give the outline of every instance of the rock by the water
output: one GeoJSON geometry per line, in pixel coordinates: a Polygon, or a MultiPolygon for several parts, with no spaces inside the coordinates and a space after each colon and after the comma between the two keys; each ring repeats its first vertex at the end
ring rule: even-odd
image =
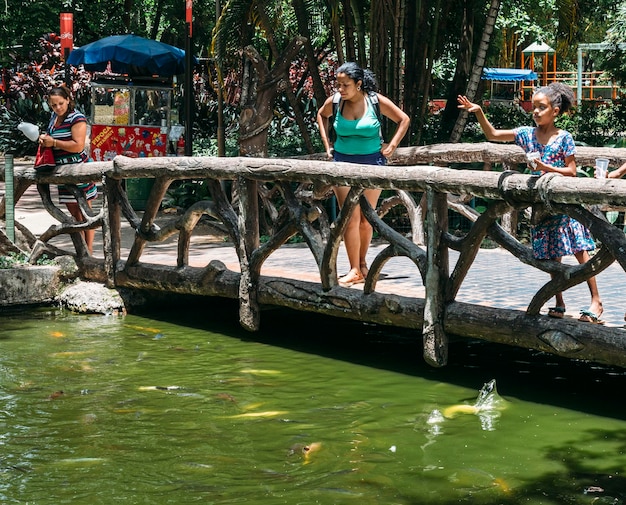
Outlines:
{"type": "Polygon", "coordinates": [[[126,312],[124,301],[117,290],[108,288],[100,283],[90,282],[78,281],[64,288],[57,297],[57,301],[63,306],[70,310],[80,313],[123,314],[126,312]]]}

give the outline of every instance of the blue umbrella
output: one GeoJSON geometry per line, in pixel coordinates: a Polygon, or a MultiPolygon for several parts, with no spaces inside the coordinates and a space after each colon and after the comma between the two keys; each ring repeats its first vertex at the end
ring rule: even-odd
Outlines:
{"type": "Polygon", "coordinates": [[[115,35],[107,37],[73,50],[68,57],[67,63],[75,66],[83,64],[86,70],[97,71],[102,71],[106,70],[108,63],[111,62],[111,70],[115,73],[134,75],[148,75],[171,76],[185,73],[185,51],[176,47],[164,43],[134,35],[115,35]]]}

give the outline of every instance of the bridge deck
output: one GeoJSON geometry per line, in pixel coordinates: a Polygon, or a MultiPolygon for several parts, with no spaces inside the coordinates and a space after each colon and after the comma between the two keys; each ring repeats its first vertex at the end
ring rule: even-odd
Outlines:
{"type": "MultiPolygon", "coordinates": [[[[533,295],[547,280],[546,276],[527,266],[502,249],[481,249],[457,297],[457,301],[510,309],[525,310],[533,295]]],[[[319,277],[313,256],[305,245],[286,245],[268,258],[262,269],[262,274],[308,281],[319,282],[319,277]]],[[[626,308],[626,278],[622,269],[615,263],[597,276],[600,293],[604,304],[603,320],[610,326],[623,327],[626,308]]],[[[425,295],[417,268],[406,258],[394,258],[387,263],[383,271],[386,275],[377,285],[377,291],[421,298],[425,295]]],[[[189,265],[202,267],[212,260],[220,260],[233,270],[238,271],[239,267],[234,248],[208,235],[196,234],[191,241],[189,265]]],[[[15,210],[15,219],[37,234],[44,232],[50,225],[58,223],[43,208],[35,186],[31,186],[18,203],[15,210]]],[[[177,244],[174,238],[159,244],[148,244],[142,257],[142,262],[172,265],[176,264],[177,244]]],[[[578,317],[578,310],[588,307],[589,299],[587,287],[584,283],[568,290],[565,294],[567,317],[578,317]]],[[[127,255],[133,239],[133,232],[126,223],[123,229],[123,253],[127,255]]],[[[72,246],[67,234],[51,239],[51,244],[73,251],[72,246]]],[[[94,248],[96,257],[102,258],[102,235],[98,231],[94,248]]],[[[339,251],[338,268],[340,273],[347,269],[347,259],[344,251],[339,251]]],[[[386,245],[374,243],[369,251],[371,259],[386,245]]],[[[458,255],[450,250],[451,269],[458,255]]],[[[566,262],[576,263],[573,258],[565,258],[566,262]]],[[[357,284],[350,289],[361,289],[357,284]]],[[[546,313],[548,304],[541,312],[546,313]]],[[[96,207],[101,201],[100,197],[96,202],[96,207]]]]}

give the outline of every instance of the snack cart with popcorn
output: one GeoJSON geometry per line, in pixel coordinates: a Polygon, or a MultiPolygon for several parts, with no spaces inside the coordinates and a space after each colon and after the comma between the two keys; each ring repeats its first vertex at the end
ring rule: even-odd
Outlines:
{"type": "Polygon", "coordinates": [[[175,153],[169,141],[172,118],[178,123],[177,113],[172,113],[172,86],[154,79],[149,82],[145,80],[137,81],[119,78],[111,79],[98,78],[91,83],[92,106],[91,117],[91,156],[94,161],[109,161],[119,154],[131,157],[159,157],[175,153]]]}
{"type": "MultiPolygon", "coordinates": [[[[91,113],[90,158],[94,161],[111,161],[117,154],[135,158],[170,156],[176,154],[176,144],[183,132],[183,126],[179,125],[177,110],[172,108],[173,85],[171,79],[148,78],[136,79],[117,77],[100,76],[91,81],[91,113]]],[[[154,179],[127,179],[126,184],[126,191],[133,207],[138,210],[143,210],[154,179]]]]}

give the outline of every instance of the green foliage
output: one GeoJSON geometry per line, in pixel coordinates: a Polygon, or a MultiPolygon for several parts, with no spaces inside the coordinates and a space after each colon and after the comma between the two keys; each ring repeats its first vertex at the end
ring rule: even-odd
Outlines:
{"type": "MultiPolygon", "coordinates": [[[[271,157],[282,157],[299,156],[308,154],[302,134],[294,118],[290,105],[286,99],[283,98],[278,100],[274,119],[270,125],[268,133],[268,155],[271,157]]],[[[305,93],[298,93],[301,99],[302,109],[308,132],[317,152],[324,150],[317,127],[316,120],[317,109],[315,99],[306,97],[305,93]]]]}
{"type": "MultiPolygon", "coordinates": [[[[130,33],[149,38],[153,38],[183,48],[186,36],[185,15],[185,1],[172,2],[151,0],[135,1],[130,2],[123,0],[79,0],[56,2],[37,0],[26,1],[20,0],[6,0],[0,13],[0,21],[3,28],[0,33],[0,66],[10,66],[17,62],[28,61],[37,45],[37,39],[43,34],[59,32],[60,12],[72,12],[74,17],[74,40],[77,45],[83,45],[110,35],[130,33]]],[[[208,41],[215,22],[215,2],[211,0],[194,0],[194,35],[197,41],[208,41]]]]}
{"type": "Polygon", "coordinates": [[[162,205],[165,209],[169,207],[188,208],[195,202],[212,199],[207,185],[205,181],[187,180],[174,182],[168,190],[163,201],[162,205]]]}
{"type": "Polygon", "coordinates": [[[9,269],[14,267],[17,265],[22,265],[27,263],[28,259],[26,255],[12,252],[7,255],[0,256],[0,269],[9,269]]]}
{"type": "Polygon", "coordinates": [[[7,1],[0,11],[0,24],[3,28],[0,33],[0,66],[10,66],[17,62],[29,61],[31,54],[38,46],[38,40],[43,33],[55,32],[59,31],[59,22],[60,7],[54,3],[41,0],[35,0],[30,2],[7,1]]]}
{"type": "MultiPolygon", "coordinates": [[[[34,154],[36,150],[36,143],[31,141],[22,134],[23,133],[16,128],[20,121],[24,119],[27,115],[21,116],[17,110],[13,109],[8,109],[5,105],[0,105],[0,152],[10,153],[16,156],[22,156],[26,154],[34,154]]],[[[29,109],[21,101],[19,109],[29,109]]],[[[28,100],[28,104],[31,105],[29,113],[32,109],[32,101],[28,100]]]]}
{"type": "MultiPolygon", "coordinates": [[[[194,156],[218,156],[218,142],[216,136],[206,135],[199,135],[194,138],[193,147],[194,156]]],[[[238,130],[234,130],[225,136],[225,156],[230,157],[239,156],[238,130]]]]}
{"type": "MultiPolygon", "coordinates": [[[[503,129],[508,129],[523,125],[532,125],[532,115],[521,108],[513,105],[492,104],[485,108],[485,112],[488,116],[490,121],[496,128],[503,129]]],[[[425,124],[425,129],[422,136],[426,144],[440,143],[448,141],[448,132],[444,130],[441,121],[443,114],[438,114],[430,116],[425,124]]],[[[470,114],[464,129],[461,141],[473,143],[486,141],[485,136],[474,114],[470,114]]]]}
{"type": "Polygon", "coordinates": [[[626,48],[624,44],[626,41],[626,1],[623,0],[619,3],[608,6],[604,9],[597,11],[608,21],[608,25],[603,43],[604,42],[609,45],[609,49],[598,54],[599,58],[602,63],[602,67],[614,80],[622,85],[626,84],[626,48]]]}
{"type": "MultiPolygon", "coordinates": [[[[18,253],[12,252],[7,255],[0,256],[0,269],[10,269],[15,267],[29,264],[29,259],[27,255],[23,253],[18,253]]],[[[56,263],[44,254],[37,260],[36,265],[40,266],[47,265],[52,265],[56,263]]]]}
{"type": "Polygon", "coordinates": [[[626,104],[624,100],[602,102],[583,101],[581,106],[572,114],[559,117],[557,124],[560,128],[568,130],[574,137],[577,142],[592,146],[600,146],[613,147],[626,140],[626,104]]]}

